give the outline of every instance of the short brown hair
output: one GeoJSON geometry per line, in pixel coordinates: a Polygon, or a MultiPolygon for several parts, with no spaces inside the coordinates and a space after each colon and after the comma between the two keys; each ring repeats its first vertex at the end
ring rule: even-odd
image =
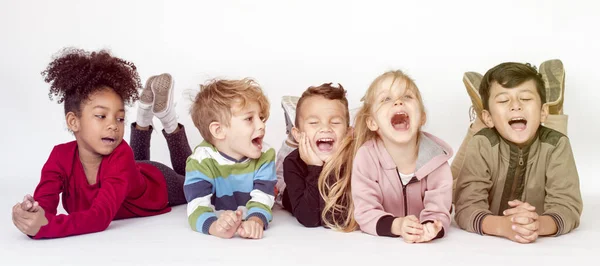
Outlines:
{"type": "Polygon", "coordinates": [[[535,82],[538,93],[541,99],[542,104],[546,103],[546,93],[543,79],[534,66],[527,64],[511,62],[506,62],[498,65],[487,71],[483,77],[480,85],[479,92],[485,110],[489,110],[489,101],[491,86],[493,82],[496,82],[505,88],[513,88],[520,85],[525,82],[532,80],[535,82]]]}
{"type": "Polygon", "coordinates": [[[297,103],[296,108],[295,126],[298,127],[300,110],[303,103],[307,98],[314,96],[321,96],[329,100],[339,100],[343,104],[345,108],[346,120],[348,127],[350,123],[348,105],[348,101],[346,97],[346,91],[341,84],[338,83],[339,88],[332,86],[332,83],[325,83],[319,86],[312,86],[305,90],[300,98],[297,103]]]}
{"type": "Polygon", "coordinates": [[[232,115],[231,109],[235,104],[239,103],[243,109],[249,102],[257,102],[260,108],[260,115],[265,122],[269,118],[270,105],[268,100],[257,82],[250,78],[246,78],[241,80],[227,80],[223,79],[217,80],[212,80],[201,86],[200,91],[196,96],[194,101],[190,109],[190,113],[195,126],[199,131],[204,140],[213,144],[213,137],[208,126],[213,122],[218,122],[228,126],[232,115]]]}

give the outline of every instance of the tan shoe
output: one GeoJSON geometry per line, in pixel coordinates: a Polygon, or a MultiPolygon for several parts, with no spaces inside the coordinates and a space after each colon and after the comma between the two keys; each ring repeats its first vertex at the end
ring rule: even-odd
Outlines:
{"type": "MultiPolygon", "coordinates": [[[[481,115],[483,108],[481,97],[479,93],[479,88],[483,76],[476,72],[466,72],[463,77],[463,82],[469,95],[471,99],[472,105],[477,117],[481,117],[481,115]]],[[[475,118],[471,117],[471,121],[475,121],[475,118]]]]}
{"type": "Polygon", "coordinates": [[[546,102],[549,107],[549,114],[554,115],[558,115],[563,114],[564,91],[565,87],[565,72],[563,64],[560,59],[554,59],[543,62],[540,66],[539,71],[545,84],[546,94],[546,102]]]}

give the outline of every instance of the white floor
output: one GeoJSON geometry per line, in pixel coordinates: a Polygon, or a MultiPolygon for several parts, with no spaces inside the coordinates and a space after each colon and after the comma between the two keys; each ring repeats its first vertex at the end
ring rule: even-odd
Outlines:
{"type": "Polygon", "coordinates": [[[100,233],[49,240],[32,240],[20,233],[12,224],[9,210],[22,195],[21,191],[32,189],[17,181],[9,183],[4,178],[0,184],[3,191],[0,196],[0,210],[4,210],[0,220],[0,265],[173,265],[327,265],[350,263],[354,265],[390,264],[433,265],[527,265],[539,264],[564,265],[580,262],[589,265],[599,258],[600,247],[598,243],[600,231],[596,223],[600,218],[600,194],[584,194],[584,211],[581,225],[574,233],[555,238],[541,238],[535,244],[524,245],[493,237],[484,237],[462,231],[454,225],[447,236],[428,244],[406,244],[400,239],[370,236],[359,232],[344,234],[321,228],[304,228],[288,213],[279,209],[275,210],[274,221],[262,240],[247,240],[238,238],[223,240],[190,231],[185,218],[185,206],[175,207],[172,212],[159,216],[116,221],[105,231],[100,233]]]}

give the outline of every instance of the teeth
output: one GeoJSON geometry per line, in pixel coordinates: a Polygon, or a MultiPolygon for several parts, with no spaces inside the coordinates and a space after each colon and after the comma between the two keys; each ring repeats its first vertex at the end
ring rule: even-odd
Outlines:
{"type": "Polygon", "coordinates": [[[524,118],[512,118],[511,121],[519,121],[526,120],[524,118]]]}
{"type": "Polygon", "coordinates": [[[322,138],[324,139],[320,139],[317,141],[322,142],[331,142],[335,141],[331,138],[322,138]]]}

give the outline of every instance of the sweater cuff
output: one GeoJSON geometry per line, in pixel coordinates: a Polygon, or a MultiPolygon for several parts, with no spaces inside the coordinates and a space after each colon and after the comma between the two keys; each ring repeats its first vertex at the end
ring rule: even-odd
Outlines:
{"type": "Polygon", "coordinates": [[[266,217],[262,213],[256,212],[254,212],[247,215],[246,220],[247,220],[251,217],[256,217],[260,219],[263,223],[263,230],[266,230],[268,226],[268,221],[266,217]]]}
{"type": "MultiPolygon", "coordinates": [[[[441,238],[445,235],[445,231],[443,227],[442,227],[440,231],[438,233],[432,240],[439,239],[437,238],[441,238]]],[[[423,222],[420,224],[424,225],[428,223],[433,223],[435,222],[431,220],[427,220],[423,222]]]]}
{"type": "Polygon", "coordinates": [[[392,224],[396,217],[395,217],[391,215],[385,215],[380,218],[377,222],[376,227],[376,231],[377,235],[382,236],[397,237],[399,237],[391,232],[391,228],[392,224]]]}
{"type": "Polygon", "coordinates": [[[485,217],[489,215],[490,215],[490,213],[483,211],[481,211],[474,216],[472,227],[473,225],[473,231],[478,234],[481,235],[483,235],[482,223],[485,217]]]}
{"type": "Polygon", "coordinates": [[[216,221],[217,221],[217,217],[216,216],[212,216],[212,217],[207,218],[204,222],[202,226],[202,233],[211,235],[210,234],[209,231],[211,225],[216,221]]]}
{"type": "Polygon", "coordinates": [[[564,226],[564,222],[560,215],[556,213],[547,213],[542,215],[550,216],[554,221],[557,227],[557,232],[552,236],[558,236],[562,234],[563,234],[564,226]]]}

